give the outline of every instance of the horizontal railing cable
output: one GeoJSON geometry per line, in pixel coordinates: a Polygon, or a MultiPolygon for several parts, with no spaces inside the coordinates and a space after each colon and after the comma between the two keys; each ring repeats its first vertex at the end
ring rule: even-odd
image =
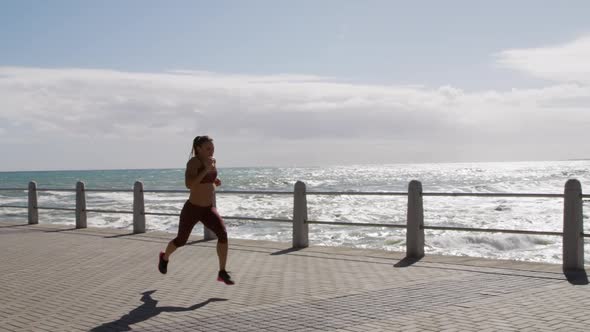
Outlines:
{"type": "Polygon", "coordinates": [[[406,196],[409,194],[406,192],[359,192],[343,191],[339,192],[319,191],[309,191],[305,193],[307,194],[305,195],[333,195],[335,196],[340,195],[367,196],[371,195],[392,196],[406,196]]]}
{"type": "Polygon", "coordinates": [[[230,216],[222,216],[223,219],[234,220],[241,220],[260,221],[279,222],[287,222],[291,223],[294,221],[289,219],[268,218],[260,218],[250,217],[230,216]]]}
{"type": "Polygon", "coordinates": [[[163,216],[180,216],[180,214],[178,213],[173,213],[155,212],[145,212],[142,214],[146,215],[163,216]]]}
{"type": "Polygon", "coordinates": [[[84,191],[89,192],[126,192],[133,193],[133,190],[131,189],[84,189],[84,191]]]}
{"type": "Polygon", "coordinates": [[[482,197],[519,197],[542,198],[561,198],[565,196],[562,194],[547,194],[525,193],[448,193],[428,192],[424,192],[421,196],[459,196],[482,197]]]}
{"type": "Polygon", "coordinates": [[[106,213],[125,214],[131,214],[135,213],[133,211],[117,210],[99,209],[86,209],[85,212],[96,213],[106,213]]]}
{"type": "Polygon", "coordinates": [[[323,221],[309,220],[305,223],[312,224],[322,224],[329,225],[352,226],[357,226],[376,227],[380,227],[401,228],[405,228],[408,226],[406,225],[397,224],[377,223],[365,223],[349,222],[327,221],[323,221]]]}
{"type": "Polygon", "coordinates": [[[37,209],[44,210],[53,210],[70,211],[76,211],[76,209],[75,208],[71,208],[55,207],[39,207],[38,205],[37,209]]]}
{"type": "Polygon", "coordinates": [[[21,208],[28,209],[28,206],[24,206],[10,205],[0,205],[0,208],[21,208]]]}
{"type": "MultiPolygon", "coordinates": [[[[287,222],[291,223],[293,221],[290,219],[268,218],[247,217],[241,216],[222,216],[223,219],[232,220],[240,220],[259,221],[280,222],[287,222]]],[[[172,213],[150,212],[145,212],[144,215],[165,216],[180,216],[180,214],[178,213],[172,213]]]]}
{"type": "Polygon", "coordinates": [[[255,191],[235,190],[221,190],[216,192],[216,193],[223,194],[249,194],[270,195],[292,195],[295,193],[291,191],[255,191]]]}
{"type": "Polygon", "coordinates": [[[38,188],[35,190],[45,192],[74,192],[77,190],[73,188],[69,189],[65,188],[38,188]]]}
{"type": "MultiPolygon", "coordinates": [[[[293,192],[283,191],[254,191],[232,190],[218,190],[215,194],[246,194],[269,195],[293,195],[293,192]]],[[[143,190],[144,193],[188,193],[188,190],[178,190],[156,189],[151,190],[143,190]]]]}

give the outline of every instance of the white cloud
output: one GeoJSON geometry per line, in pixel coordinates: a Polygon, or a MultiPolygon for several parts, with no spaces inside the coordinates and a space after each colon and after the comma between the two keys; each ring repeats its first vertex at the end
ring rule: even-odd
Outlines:
{"type": "Polygon", "coordinates": [[[497,54],[497,63],[501,66],[508,68],[517,70],[539,78],[562,82],[581,83],[590,83],[590,36],[584,36],[573,41],[559,45],[534,48],[505,50],[497,54]]]}
{"type": "Polygon", "coordinates": [[[589,156],[590,116],[587,108],[590,97],[590,85],[565,83],[539,89],[469,92],[449,86],[431,89],[418,86],[390,86],[341,83],[331,78],[303,75],[240,75],[185,71],[161,73],[136,73],[105,70],[0,67],[0,155],[16,156],[1,166],[7,169],[158,167],[182,167],[190,149],[192,136],[206,133],[214,137],[218,145],[217,153],[226,165],[297,165],[366,162],[398,162],[539,159],[552,159],[589,156]],[[36,159],[22,153],[23,148],[34,154],[36,159]]]}

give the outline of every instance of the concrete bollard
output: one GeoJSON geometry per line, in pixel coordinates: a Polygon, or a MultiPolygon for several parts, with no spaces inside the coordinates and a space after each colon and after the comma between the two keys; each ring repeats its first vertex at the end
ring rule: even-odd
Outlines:
{"type": "Polygon", "coordinates": [[[425,243],[423,226],[424,222],[423,211],[423,207],[422,186],[420,182],[416,180],[412,180],[409,184],[408,195],[407,220],[406,245],[406,256],[412,258],[422,258],[424,255],[424,247],[425,243]]]}
{"type": "Polygon", "coordinates": [[[28,224],[39,224],[38,215],[38,203],[37,186],[35,181],[30,181],[28,188],[28,224]]]}
{"type": "Polygon", "coordinates": [[[145,224],[145,208],[144,204],[143,183],[140,181],[136,181],[134,185],[134,190],[133,213],[133,233],[145,233],[146,229],[145,224]]]}
{"type": "Polygon", "coordinates": [[[293,248],[305,248],[309,246],[308,233],[307,213],[306,190],[305,182],[297,181],[295,185],[294,194],[293,226],[293,248]]]}
{"type": "Polygon", "coordinates": [[[78,229],[87,227],[86,199],[85,192],[85,187],[84,182],[78,181],[76,185],[76,228],[78,229]]]}
{"type": "Polygon", "coordinates": [[[576,270],[584,270],[584,247],[582,234],[583,230],[583,205],[581,183],[575,179],[570,179],[565,183],[564,198],[563,240],[563,270],[569,271],[576,270]]]}
{"type": "MultiPolygon", "coordinates": [[[[206,241],[218,239],[215,233],[203,225],[203,237],[206,241]]],[[[217,207],[216,202],[216,196],[214,192],[213,202],[213,206],[216,207],[217,207]]]]}

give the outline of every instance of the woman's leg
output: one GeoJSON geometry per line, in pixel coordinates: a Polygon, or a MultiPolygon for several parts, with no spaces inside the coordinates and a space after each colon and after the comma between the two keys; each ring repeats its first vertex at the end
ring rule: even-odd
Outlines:
{"type": "Polygon", "coordinates": [[[227,260],[228,252],[228,242],[226,229],[223,220],[217,211],[216,207],[209,207],[206,212],[202,216],[201,220],[206,227],[216,234],[218,239],[217,246],[217,251],[219,262],[220,270],[225,270],[227,260]]]}
{"type": "Polygon", "coordinates": [[[159,255],[159,260],[158,267],[159,271],[163,274],[167,274],[167,267],[169,258],[172,253],[179,247],[185,245],[192,230],[197,221],[194,215],[195,211],[194,207],[187,201],[183,207],[180,216],[178,231],[177,237],[168,243],[165,252],[161,252],[159,255]]]}
{"type": "Polygon", "coordinates": [[[169,242],[165,250],[164,256],[163,257],[167,262],[170,256],[178,247],[175,245],[173,240],[169,242]]]}
{"type": "Polygon", "coordinates": [[[219,270],[221,271],[225,271],[228,253],[228,244],[227,239],[224,243],[218,240],[217,245],[217,253],[219,261],[219,270]]]}
{"type": "Polygon", "coordinates": [[[219,263],[219,271],[218,280],[230,285],[234,283],[229,275],[226,271],[226,266],[228,254],[228,242],[226,229],[223,220],[217,211],[216,207],[211,207],[203,217],[201,220],[206,227],[215,233],[218,239],[217,246],[217,252],[219,263]]]}

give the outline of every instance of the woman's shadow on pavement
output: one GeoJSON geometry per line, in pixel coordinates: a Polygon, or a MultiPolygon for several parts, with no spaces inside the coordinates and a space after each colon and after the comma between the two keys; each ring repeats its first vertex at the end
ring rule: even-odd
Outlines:
{"type": "Polygon", "coordinates": [[[211,298],[203,302],[187,307],[174,307],[170,306],[158,307],[156,306],[158,302],[151,297],[155,290],[152,290],[141,293],[143,294],[141,300],[143,304],[124,315],[118,320],[103,324],[100,326],[96,327],[91,330],[95,332],[130,331],[131,329],[130,325],[132,325],[149,319],[158,315],[163,312],[182,312],[195,310],[212,302],[227,301],[227,299],[217,298],[211,298]]]}

